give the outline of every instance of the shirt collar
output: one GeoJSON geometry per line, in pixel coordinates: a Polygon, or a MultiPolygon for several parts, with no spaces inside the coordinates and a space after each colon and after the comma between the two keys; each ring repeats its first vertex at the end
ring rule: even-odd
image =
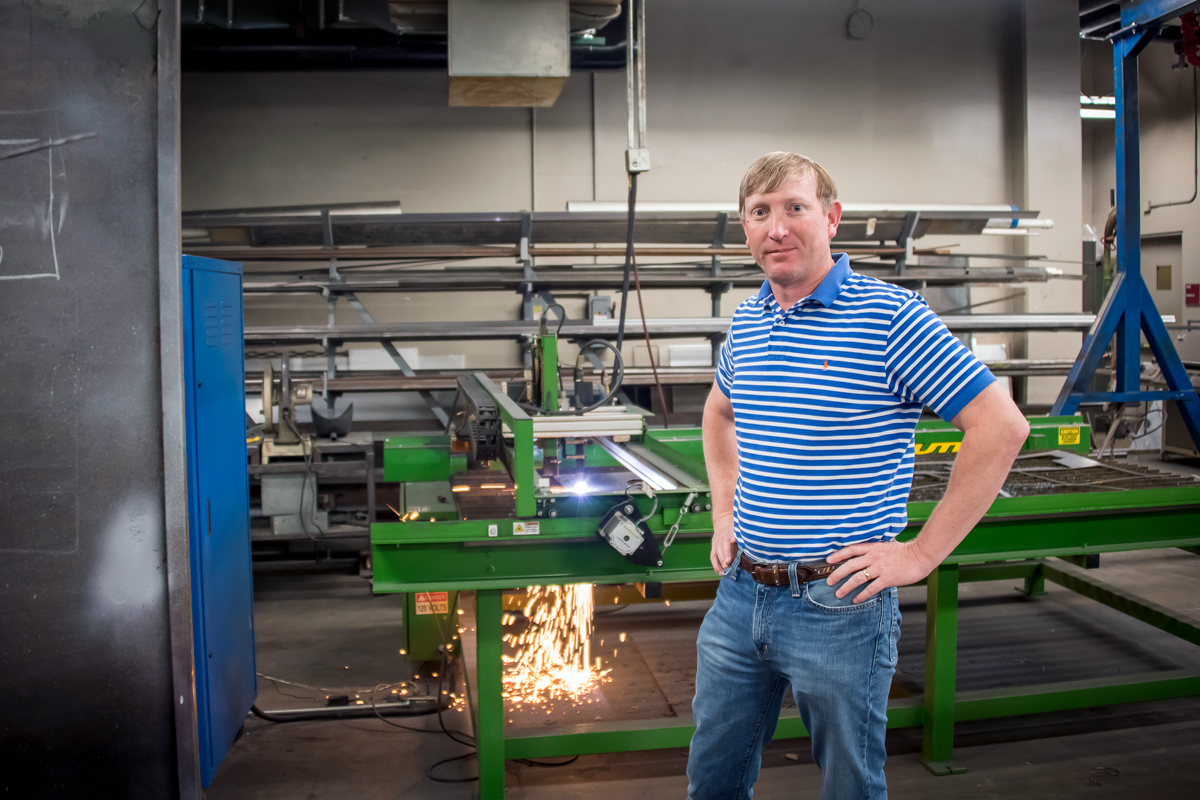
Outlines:
{"type": "MultiPolygon", "coordinates": [[[[810,296],[815,301],[827,308],[831,306],[839,294],[844,283],[852,274],[847,253],[837,253],[834,264],[810,296]]],[[[775,300],[769,281],[764,281],[756,298],[764,302],[765,306],[775,306],[775,300]]]]}

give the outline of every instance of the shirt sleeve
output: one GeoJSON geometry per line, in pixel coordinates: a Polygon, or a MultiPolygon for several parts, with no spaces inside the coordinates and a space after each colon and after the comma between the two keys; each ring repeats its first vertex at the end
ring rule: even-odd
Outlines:
{"type": "Polygon", "coordinates": [[[716,382],[721,391],[727,396],[731,398],[732,389],[734,377],[735,363],[732,350],[732,342],[733,334],[731,325],[730,331],[726,336],[719,353],[716,370],[716,382]]]}
{"type": "Polygon", "coordinates": [[[986,366],[960,341],[954,337],[921,296],[915,295],[901,306],[892,321],[887,346],[886,367],[890,390],[905,400],[925,404],[946,421],[950,421],[985,388],[996,380],[986,366]]]}

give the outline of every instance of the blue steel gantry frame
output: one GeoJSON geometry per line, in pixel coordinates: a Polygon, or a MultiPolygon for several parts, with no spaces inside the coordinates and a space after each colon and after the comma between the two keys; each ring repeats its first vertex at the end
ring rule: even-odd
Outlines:
{"type": "Polygon", "coordinates": [[[1162,23],[1198,5],[1196,0],[1143,0],[1122,4],[1120,29],[1111,36],[1114,52],[1114,85],[1116,104],[1116,237],[1117,273],[1112,286],[1053,407],[1051,415],[1073,414],[1082,402],[1108,402],[1123,403],[1156,400],[1175,400],[1193,440],[1200,447],[1200,401],[1141,276],[1140,256],[1140,174],[1138,76],[1138,55],[1157,34],[1162,23]],[[1090,392],[1087,387],[1114,333],[1116,337],[1116,392],[1090,392]],[[1143,332],[1169,388],[1165,391],[1140,391],[1141,337],[1143,332]]]}

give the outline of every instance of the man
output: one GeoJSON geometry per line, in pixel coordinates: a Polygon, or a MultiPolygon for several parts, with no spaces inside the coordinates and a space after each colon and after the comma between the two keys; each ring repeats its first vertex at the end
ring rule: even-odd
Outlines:
{"type": "Polygon", "coordinates": [[[830,244],[842,216],[834,182],[820,166],[800,155],[775,151],[754,162],[742,180],[739,206],[748,246],[767,278],[758,294],[739,305],[719,358],[716,382],[706,404],[703,425],[704,447],[713,499],[712,567],[722,575],[716,599],[700,630],[694,714],[696,725],[688,766],[690,800],[748,798],[758,774],[762,750],[773,736],[783,693],[790,683],[821,771],[823,800],[886,798],[884,773],[886,708],[900,631],[896,587],[922,580],[957,546],[994,500],[1027,434],[1029,425],[987,369],[951,334],[916,293],[852,272],[846,254],[831,255],[830,244]],[[894,541],[904,527],[914,462],[914,429],[924,405],[965,432],[946,493],[917,538],[905,543],[894,541]]]}

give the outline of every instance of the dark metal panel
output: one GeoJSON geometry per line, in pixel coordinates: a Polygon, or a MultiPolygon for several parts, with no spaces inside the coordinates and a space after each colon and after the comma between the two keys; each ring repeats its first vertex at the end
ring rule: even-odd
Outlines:
{"type": "Polygon", "coordinates": [[[91,132],[96,136],[0,162],[0,399],[0,643],[0,752],[4,753],[0,785],[12,797],[173,797],[189,786],[177,766],[176,705],[186,723],[189,696],[180,704],[172,669],[164,479],[164,426],[179,422],[162,401],[160,318],[160,237],[178,247],[175,217],[159,225],[159,215],[173,206],[160,187],[160,112],[174,112],[174,96],[159,96],[159,85],[175,79],[159,60],[158,25],[168,43],[173,41],[174,9],[130,0],[97,0],[85,4],[61,1],[0,5],[0,154],[15,140],[49,141],[91,132]]]}

